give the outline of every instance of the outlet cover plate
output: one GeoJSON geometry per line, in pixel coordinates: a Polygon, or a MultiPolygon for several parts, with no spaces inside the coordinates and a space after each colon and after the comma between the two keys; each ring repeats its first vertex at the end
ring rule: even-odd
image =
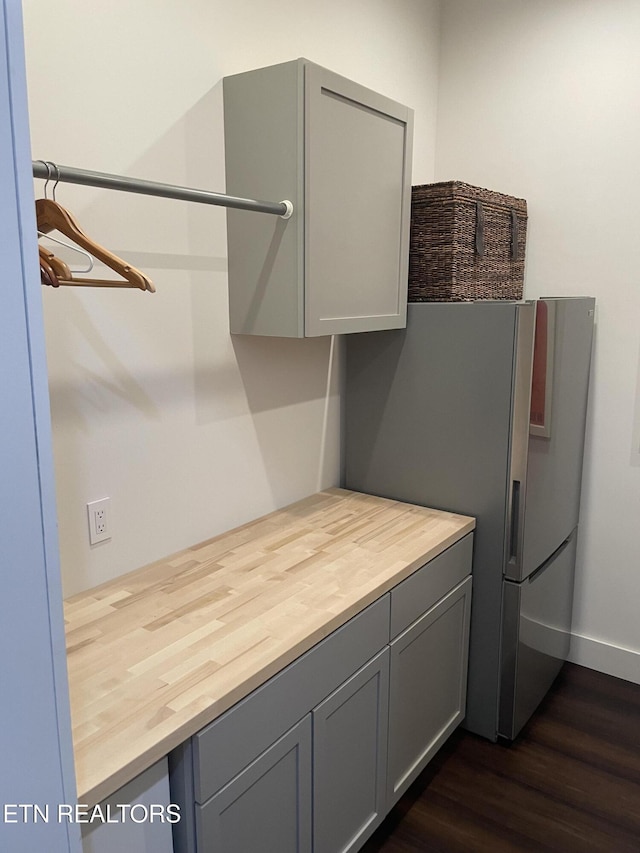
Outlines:
{"type": "Polygon", "coordinates": [[[91,545],[96,544],[111,539],[110,516],[110,499],[109,497],[100,500],[91,502],[87,504],[87,508],[89,529],[89,540],[91,545]]]}

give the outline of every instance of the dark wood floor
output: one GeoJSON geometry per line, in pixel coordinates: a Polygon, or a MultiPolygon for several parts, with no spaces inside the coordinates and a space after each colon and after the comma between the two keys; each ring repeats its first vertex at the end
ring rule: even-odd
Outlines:
{"type": "Polygon", "coordinates": [[[510,745],[494,744],[463,731],[457,731],[364,847],[361,853],[416,853],[420,851],[459,853],[534,851],[640,853],[640,686],[580,667],[567,664],[540,708],[517,740],[510,745]]]}

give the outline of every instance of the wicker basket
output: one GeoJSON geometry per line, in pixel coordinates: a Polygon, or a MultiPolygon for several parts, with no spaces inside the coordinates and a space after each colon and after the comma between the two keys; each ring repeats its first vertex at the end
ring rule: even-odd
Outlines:
{"type": "Polygon", "coordinates": [[[526,200],[476,187],[457,181],[416,186],[412,187],[411,234],[409,268],[409,301],[462,301],[488,299],[502,299],[517,300],[522,299],[527,218],[526,200]]]}

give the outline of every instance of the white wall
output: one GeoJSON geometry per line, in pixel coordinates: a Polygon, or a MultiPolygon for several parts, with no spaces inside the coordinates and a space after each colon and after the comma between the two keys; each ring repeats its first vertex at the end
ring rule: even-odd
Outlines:
{"type": "MultiPolygon", "coordinates": [[[[50,383],[64,594],[95,585],[339,481],[340,347],[329,339],[292,340],[231,338],[228,331],[225,221],[222,209],[62,185],[56,195],[91,236],[151,275],[158,293],[71,288],[43,291],[50,383]],[[107,496],[112,500],[112,541],[89,547],[85,503],[107,496]]],[[[73,0],[46,3],[24,0],[25,25],[33,156],[72,166],[224,191],[221,79],[226,74],[304,56],[416,109],[414,180],[433,180],[439,20],[437,0],[262,0],[172,0],[84,4],[73,0]]]]}
{"type": "Polygon", "coordinates": [[[640,218],[638,214],[640,130],[640,2],[629,0],[448,0],[444,5],[436,160],[437,180],[454,178],[528,198],[529,214],[525,296],[588,294],[597,297],[597,320],[583,488],[572,654],[575,661],[640,682],[640,537],[640,218]]]}

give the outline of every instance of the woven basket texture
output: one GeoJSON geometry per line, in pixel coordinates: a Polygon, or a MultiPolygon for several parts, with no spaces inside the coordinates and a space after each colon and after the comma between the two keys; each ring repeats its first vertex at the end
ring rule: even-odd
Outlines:
{"type": "Polygon", "coordinates": [[[470,185],[459,181],[452,181],[412,187],[411,227],[408,302],[433,301],[462,301],[492,299],[520,300],[523,290],[527,219],[527,200],[470,185]],[[482,232],[483,254],[476,250],[478,214],[483,222],[482,232]],[[516,241],[512,247],[513,225],[512,210],[517,221],[516,241]],[[482,203],[479,214],[477,202],[482,203]]]}

